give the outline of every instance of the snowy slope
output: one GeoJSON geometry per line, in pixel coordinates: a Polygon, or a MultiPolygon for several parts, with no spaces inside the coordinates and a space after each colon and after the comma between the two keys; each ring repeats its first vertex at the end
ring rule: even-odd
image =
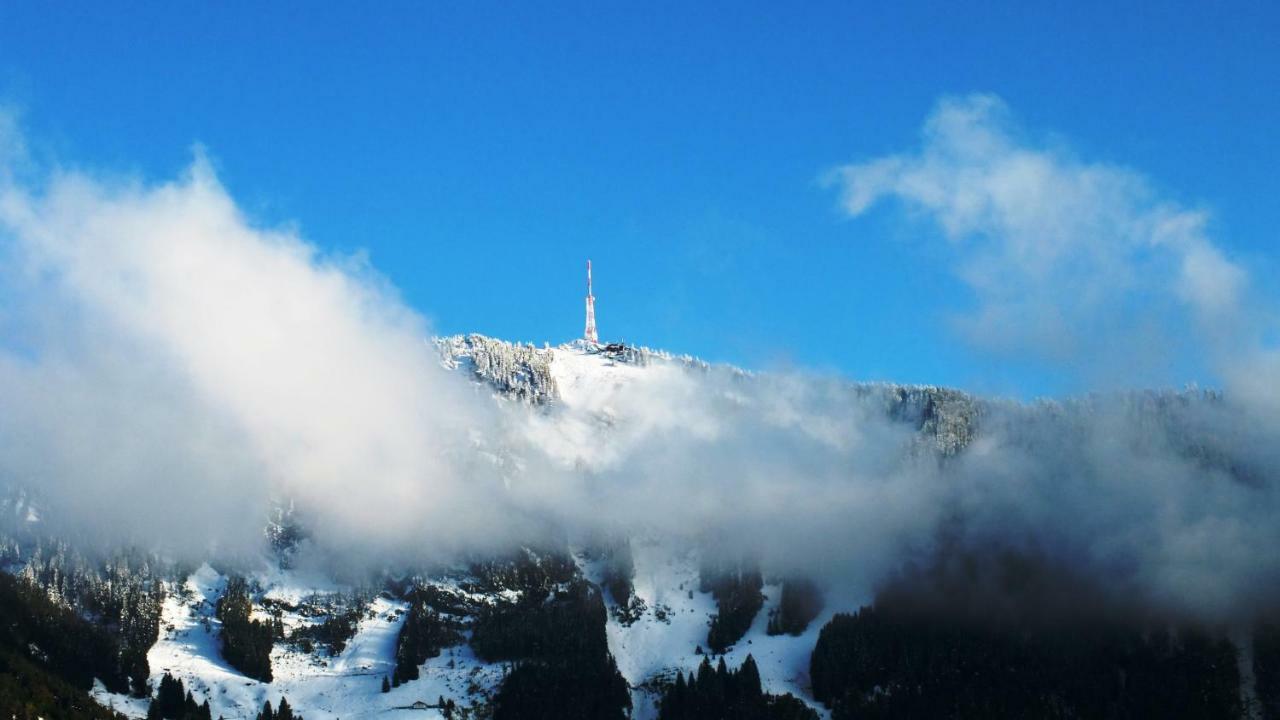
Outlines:
{"type": "MultiPolygon", "coordinates": [[[[420,719],[440,716],[433,710],[401,710],[414,702],[445,698],[481,717],[503,679],[504,666],[481,662],[464,642],[422,665],[420,679],[381,694],[381,679],[392,674],[396,642],[407,604],[386,594],[368,599],[356,632],[341,652],[330,658],[323,649],[307,653],[286,642],[278,642],[271,657],[276,680],[266,684],[247,678],[221,660],[214,607],[228,580],[206,564],[190,575],[167,583],[159,641],[148,652],[153,688],[166,671],[182,679],[198,700],[209,699],[216,717],[253,718],[266,700],[276,705],[282,695],[307,719],[354,718],[409,712],[420,719]]],[[[552,460],[590,473],[626,458],[652,429],[697,432],[699,416],[684,417],[680,426],[667,426],[670,406],[684,407],[679,394],[716,373],[715,391],[732,395],[758,375],[640,348],[589,345],[580,341],[552,348],[509,343],[476,335],[435,339],[443,365],[490,389],[499,404],[527,415],[520,440],[533,443],[552,460]]],[[[631,686],[635,718],[654,718],[661,687],[677,671],[690,672],[700,664],[715,603],[709,593],[699,592],[699,556],[680,538],[639,536],[628,539],[634,567],[633,592],[644,610],[630,623],[608,594],[607,638],[620,672],[631,686]]],[[[1014,439],[1045,431],[1077,433],[1091,420],[1095,398],[1008,406],[955,391],[937,387],[846,383],[820,386],[837,404],[854,402],[907,428],[915,447],[941,457],[957,454],[973,442],[984,422],[1014,439]]],[[[792,693],[828,716],[811,698],[808,661],[819,631],[835,612],[855,610],[870,597],[829,598],[825,610],[799,637],[766,635],[769,613],[780,602],[781,588],[766,576],[766,601],[745,637],[729,650],[725,660],[731,667],[754,655],[767,693],[792,693]]],[[[354,588],[265,564],[251,579],[256,588],[256,612],[265,617],[264,603],[286,608],[281,618],[288,631],[323,619],[300,609],[318,597],[351,595],[354,588]]],[[[41,523],[41,513],[25,495],[0,496],[0,519],[10,529],[0,539],[0,560],[14,572],[29,571],[32,559],[13,538],[41,523]]],[[[1138,421],[1168,424],[1173,438],[1198,438],[1178,410],[1194,399],[1187,394],[1136,393],[1120,398],[1121,406],[1138,421]]],[[[1247,475],[1249,466],[1229,463],[1231,456],[1215,444],[1189,442],[1186,452],[1209,466],[1247,475]]],[[[420,580],[465,597],[471,605],[509,599],[499,590],[487,596],[460,589],[456,578],[431,577],[420,580]]],[[[108,693],[99,685],[93,694],[98,701],[138,718],[145,716],[146,702],[108,693]]],[[[583,552],[574,556],[582,573],[595,583],[602,583],[604,566],[583,552]]]]}
{"type": "MultiPolygon", "coordinates": [[[[392,674],[396,641],[407,604],[382,595],[369,602],[355,635],[335,658],[319,650],[309,654],[281,641],[272,652],[273,682],[265,684],[244,676],[221,660],[219,649],[220,624],[213,612],[227,579],[206,564],[179,583],[172,583],[163,606],[161,637],[148,653],[154,687],[166,671],[183,680],[198,700],[209,699],[215,717],[252,718],[267,700],[276,706],[281,696],[309,720],[364,717],[409,712],[420,719],[440,716],[435,710],[401,710],[415,701],[434,703],[438,697],[454,700],[461,708],[484,706],[501,683],[504,667],[479,661],[465,643],[424,664],[420,679],[381,694],[381,679],[392,674]]],[[[627,441],[628,428],[616,426],[626,404],[653,386],[669,386],[673,379],[687,379],[708,368],[696,360],[636,349],[610,353],[578,342],[545,350],[472,336],[437,340],[445,364],[491,386],[498,396],[552,409],[531,426],[535,441],[554,458],[570,466],[588,467],[610,463],[627,441]]],[[[693,671],[703,658],[695,649],[705,645],[709,619],[716,609],[712,596],[698,591],[698,557],[671,539],[639,538],[631,540],[635,567],[634,592],[646,608],[635,622],[624,625],[610,612],[606,634],[619,669],[633,689],[634,716],[640,719],[655,718],[659,684],[671,678],[676,670],[693,671]]],[[[768,613],[781,595],[778,586],[767,585],[767,602],[746,637],[726,655],[728,663],[738,665],[749,653],[755,656],[766,692],[794,694],[811,702],[807,674],[809,655],[826,614],[799,637],[768,637],[765,632],[768,613]]],[[[351,591],[324,578],[304,576],[294,570],[265,569],[249,578],[260,588],[254,613],[265,619],[261,601],[273,601],[286,608],[303,605],[310,598],[351,591]]],[[[146,703],[97,688],[95,699],[137,718],[145,715],[146,703]]],[[[319,619],[288,609],[281,616],[287,631],[319,619]]],[[[579,561],[587,578],[599,582],[599,574],[591,562],[579,561]]],[[[452,580],[439,577],[438,583],[456,590],[452,580]]]]}
{"type": "MultiPolygon", "coordinates": [[[[214,717],[254,718],[266,700],[277,706],[283,695],[298,712],[311,719],[356,718],[409,711],[417,718],[441,717],[436,710],[403,710],[418,700],[433,704],[442,696],[464,707],[486,700],[502,679],[502,668],[480,662],[466,645],[448,649],[422,666],[422,678],[385,693],[381,692],[382,678],[392,674],[396,640],[404,619],[406,603],[379,596],[369,604],[354,636],[339,655],[326,658],[321,651],[306,653],[278,642],[271,656],[274,680],[267,684],[244,676],[221,660],[218,648],[219,621],[214,617],[214,608],[227,580],[205,564],[182,584],[171,588],[163,608],[161,637],[148,654],[154,687],[166,671],[181,679],[198,701],[209,699],[214,717]]],[[[273,572],[253,578],[266,586],[264,597],[301,599],[318,591],[290,572],[273,572]]],[[[94,698],[134,717],[145,717],[146,702],[107,693],[98,686],[94,698]]],[[[286,628],[313,621],[296,613],[284,613],[286,628]]]]}
{"type": "MultiPolygon", "coordinates": [[[[607,628],[610,647],[620,671],[633,689],[633,715],[639,720],[656,717],[656,681],[670,680],[676,671],[693,672],[704,658],[696,650],[705,646],[710,616],[717,611],[711,594],[699,592],[698,557],[685,546],[654,538],[631,540],[635,568],[634,591],[647,608],[636,622],[624,626],[611,611],[607,628]]],[[[706,366],[690,359],[650,353],[639,362],[599,351],[579,343],[555,347],[550,372],[566,412],[556,418],[555,432],[544,439],[544,447],[554,446],[563,459],[590,465],[609,462],[621,439],[601,444],[599,435],[626,431],[614,426],[620,404],[645,391],[645,384],[670,384],[670,374],[687,374],[690,369],[705,370],[706,366]]],[[[726,662],[737,667],[750,653],[758,663],[765,691],[776,694],[792,693],[823,711],[812,699],[808,678],[809,658],[820,628],[830,618],[831,610],[816,620],[801,637],[766,635],[767,615],[780,599],[780,585],[766,585],[766,603],[746,636],[726,654],[726,662]]]]}
{"type": "MultiPolygon", "coordinates": [[[[606,628],[611,649],[620,671],[632,687],[634,718],[644,720],[656,717],[661,684],[672,679],[676,671],[693,672],[702,661],[710,618],[717,610],[711,594],[699,592],[698,558],[693,552],[657,539],[633,540],[631,546],[635,564],[634,594],[643,601],[646,611],[632,624],[622,624],[612,611],[606,628]]],[[[766,603],[743,639],[725,654],[726,662],[736,667],[750,654],[757,660],[765,692],[776,694],[790,693],[805,700],[826,718],[827,711],[812,700],[808,676],[809,658],[820,628],[834,612],[828,608],[801,636],[770,636],[765,632],[769,613],[776,606],[782,592],[779,585],[765,584],[766,603]]]]}

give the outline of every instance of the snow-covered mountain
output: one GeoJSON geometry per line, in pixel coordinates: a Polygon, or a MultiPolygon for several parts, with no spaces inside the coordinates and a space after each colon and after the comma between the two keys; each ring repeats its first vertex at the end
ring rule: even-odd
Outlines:
{"type": "MultiPolygon", "coordinates": [[[[169,672],[199,697],[208,697],[215,717],[251,717],[266,703],[286,696],[296,711],[312,719],[364,717],[442,698],[454,700],[460,711],[483,717],[510,663],[483,661],[463,642],[424,662],[420,678],[381,693],[382,679],[394,675],[396,641],[407,616],[408,603],[385,592],[344,585],[327,577],[271,566],[249,574],[254,591],[255,615],[264,620],[279,617],[287,636],[353,608],[360,612],[354,633],[339,652],[278,641],[270,656],[275,678],[268,684],[245,677],[220,658],[218,640],[221,625],[214,610],[228,579],[206,564],[184,576],[165,581],[159,639],[148,653],[154,685],[169,672]]],[[[693,672],[705,656],[709,618],[718,610],[710,593],[700,590],[698,558],[687,546],[671,545],[656,536],[626,539],[634,565],[633,593],[624,606],[606,592],[608,646],[632,692],[633,714],[639,719],[656,717],[658,689],[678,671],[693,672]]],[[[488,385],[501,399],[545,409],[588,409],[606,432],[613,393],[657,365],[695,373],[711,372],[711,366],[693,358],[627,346],[598,347],[579,342],[546,349],[470,335],[435,339],[443,364],[488,385]]],[[[769,635],[765,628],[782,595],[778,582],[764,585],[765,603],[743,638],[724,657],[735,667],[751,653],[758,663],[766,691],[807,697],[809,654],[828,611],[799,635],[769,635]]],[[[938,427],[952,428],[958,422],[949,414],[962,396],[936,388],[881,388],[889,411],[934,433],[938,427]]],[[[518,595],[518,591],[485,592],[475,588],[483,583],[462,566],[438,575],[414,577],[413,584],[459,598],[461,607],[486,605],[518,595]]],[[[573,548],[573,559],[581,576],[598,585],[606,583],[606,562],[585,548],[573,548]]],[[[93,695],[99,702],[136,717],[144,717],[148,700],[110,693],[99,684],[93,695]]],[[[417,710],[416,717],[441,716],[438,709],[417,710]]],[[[721,368],[735,375],[747,375],[735,369],[721,368]]]]}
{"type": "MultiPolygon", "coordinates": [[[[272,681],[264,682],[247,677],[222,659],[219,642],[222,625],[215,610],[229,578],[207,564],[188,570],[172,567],[145,572],[161,584],[158,641],[147,651],[152,688],[168,672],[199,698],[208,698],[215,717],[253,717],[265,702],[287,697],[294,709],[311,719],[360,717],[446,698],[462,712],[484,716],[511,663],[483,660],[464,642],[450,646],[421,665],[420,678],[381,692],[382,680],[395,674],[397,639],[408,616],[408,601],[387,589],[353,585],[283,562],[296,531],[278,512],[268,531],[275,558],[247,571],[255,619],[279,623],[284,631],[271,652],[272,681]],[[289,640],[332,618],[354,614],[354,631],[341,648],[289,640]]],[[[569,462],[595,444],[595,434],[608,433],[626,387],[658,371],[698,376],[716,373],[739,382],[751,382],[751,373],[645,348],[577,342],[555,347],[538,347],[469,335],[434,339],[442,364],[490,388],[499,401],[528,405],[531,413],[563,413],[556,442],[569,462]]],[[[655,718],[659,689],[678,672],[693,672],[707,653],[708,622],[717,611],[716,599],[700,586],[699,557],[690,547],[655,536],[623,538],[633,571],[630,594],[622,603],[605,591],[608,647],[631,690],[634,718],[655,718]]],[[[799,635],[769,634],[765,629],[781,598],[780,581],[771,579],[763,586],[764,604],[743,637],[724,654],[731,667],[753,655],[766,692],[808,698],[808,662],[818,629],[836,608],[828,608],[799,635]]],[[[911,426],[942,453],[956,453],[969,439],[982,407],[966,395],[937,387],[859,386],[856,392],[875,397],[886,415],[911,426]]],[[[475,609],[518,598],[520,589],[493,589],[464,565],[433,574],[418,574],[403,584],[451,598],[452,618],[466,633],[475,609]]],[[[63,593],[55,566],[75,553],[23,548],[17,535],[8,534],[5,555],[11,570],[33,577],[44,567],[47,586],[63,593]]],[[[576,574],[601,587],[608,582],[608,561],[590,548],[572,547],[576,574]]],[[[137,718],[145,716],[149,701],[96,684],[93,695],[100,703],[137,718]]],[[[38,510],[23,493],[7,501],[6,510],[29,524],[39,522],[38,510]]],[[[419,718],[443,712],[428,707],[419,718]]]]}
{"type": "MultiPolygon", "coordinates": [[[[6,520],[0,559],[10,572],[23,575],[87,617],[122,626],[121,617],[158,612],[158,638],[145,652],[153,689],[167,673],[182,681],[198,702],[207,699],[214,717],[253,718],[264,704],[286,697],[295,710],[311,720],[412,712],[418,717],[491,717],[495,699],[517,661],[492,643],[503,622],[526,622],[541,606],[590,607],[602,602],[608,652],[629,689],[633,716],[642,720],[657,717],[657,701],[677,673],[693,673],[712,650],[708,628],[729,611],[696,545],[650,531],[605,538],[569,537],[564,552],[531,546],[503,559],[468,558],[444,567],[388,570],[376,579],[342,577],[294,562],[294,550],[308,537],[305,525],[280,508],[268,528],[269,549],[260,561],[210,562],[189,568],[156,556],[111,578],[76,550],[40,537],[41,509],[32,496],[15,490],[0,505],[6,520]],[[223,656],[224,613],[218,607],[234,577],[245,577],[252,619],[272,629],[269,682],[249,677],[223,656]],[[133,603],[88,603],[87,597],[110,597],[112,584],[136,588],[133,603]],[[406,640],[410,623],[435,634],[419,649],[406,640]],[[401,680],[407,656],[416,661],[416,678],[401,680]]],[[[583,343],[538,347],[469,335],[434,339],[443,366],[472,379],[495,400],[538,419],[529,436],[555,461],[592,472],[616,462],[633,418],[626,405],[656,389],[655,378],[670,376],[691,382],[714,383],[718,394],[738,404],[762,380],[754,373],[644,348],[583,343]]],[[[1097,414],[1098,398],[1025,404],[983,399],[940,387],[853,383],[831,380],[815,391],[827,401],[861,408],[902,432],[909,452],[947,464],[972,448],[981,457],[985,434],[999,430],[1008,443],[1034,445],[1043,434],[1071,434],[1097,414]]],[[[789,633],[777,631],[787,577],[760,577],[760,606],[748,605],[745,630],[733,631],[722,655],[731,669],[753,657],[765,693],[797,697],[825,718],[830,712],[814,700],[808,667],[819,631],[835,613],[852,611],[872,599],[867,596],[831,596],[789,633]]],[[[1219,439],[1196,432],[1190,407],[1213,406],[1216,395],[1193,393],[1130,393],[1121,403],[1131,420],[1161,424],[1167,435],[1184,437],[1177,451],[1208,467],[1247,478],[1253,467],[1219,439]]],[[[91,694],[101,704],[133,717],[146,717],[149,701],[98,681],[91,694]]],[[[841,430],[812,423],[816,440],[838,444],[841,430]]],[[[737,568],[725,575],[751,589],[751,569],[737,568]]],[[[760,408],[785,418],[789,409],[760,408]]]]}

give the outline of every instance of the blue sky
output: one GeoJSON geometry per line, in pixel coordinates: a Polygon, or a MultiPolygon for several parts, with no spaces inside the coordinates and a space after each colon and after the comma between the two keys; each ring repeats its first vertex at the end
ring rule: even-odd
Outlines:
{"type": "MultiPolygon", "coordinates": [[[[919,4],[583,3],[579,4],[389,3],[362,10],[329,3],[107,4],[11,3],[0,6],[0,101],[19,114],[33,156],[42,161],[163,180],[190,164],[193,143],[204,144],[230,194],[261,224],[296,223],[305,238],[334,253],[367,251],[370,260],[441,333],[476,331],[511,339],[562,342],[582,332],[582,262],[594,260],[600,335],[757,367],[797,366],[862,378],[936,383],[1022,396],[1071,392],[1101,380],[1069,358],[1048,362],[1033,354],[994,352],[957,331],[952,317],[981,302],[956,269],[964,263],[936,226],[890,203],[851,218],[822,175],[840,166],[912,152],[940,98],[990,92],[1003,99],[1021,131],[1084,161],[1120,165],[1142,174],[1162,200],[1207,212],[1213,242],[1230,258],[1264,279],[1274,270],[1280,217],[1280,91],[1280,5],[1249,3],[1063,3],[919,4]]],[[[1212,368],[1181,356],[1121,381],[1153,384],[1215,383],[1212,368]]]]}

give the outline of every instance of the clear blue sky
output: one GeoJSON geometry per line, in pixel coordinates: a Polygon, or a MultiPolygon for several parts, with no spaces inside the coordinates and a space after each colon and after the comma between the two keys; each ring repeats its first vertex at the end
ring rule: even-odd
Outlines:
{"type": "Polygon", "coordinates": [[[441,333],[477,331],[510,339],[564,341],[582,332],[582,261],[594,259],[602,339],[621,339],[756,367],[790,364],[865,378],[939,383],[1024,396],[1065,389],[1052,375],[969,349],[949,331],[944,317],[969,299],[950,268],[881,217],[847,220],[817,178],[835,165],[907,149],[917,143],[921,122],[941,95],[982,91],[1001,95],[1027,126],[1061,134],[1082,155],[1138,168],[1173,199],[1212,210],[1220,244],[1242,257],[1272,257],[1280,234],[1280,4],[1259,2],[1225,3],[925,3],[371,3],[73,3],[0,3],[0,102],[18,108],[36,155],[99,169],[170,178],[190,161],[192,143],[204,143],[237,202],[262,223],[296,222],[306,237],[326,250],[368,250],[372,262],[441,333]]]}

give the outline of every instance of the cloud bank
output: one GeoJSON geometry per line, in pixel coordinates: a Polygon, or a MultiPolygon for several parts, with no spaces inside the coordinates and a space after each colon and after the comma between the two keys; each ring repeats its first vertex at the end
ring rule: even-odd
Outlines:
{"type": "Polygon", "coordinates": [[[55,172],[39,192],[8,183],[0,194],[10,338],[0,356],[0,394],[7,409],[0,424],[5,471],[18,480],[32,479],[50,495],[75,508],[74,517],[168,539],[189,538],[197,544],[259,538],[268,496],[286,496],[318,509],[342,531],[378,537],[404,537],[423,524],[442,534],[453,528],[454,508],[465,505],[476,519],[486,508],[469,494],[485,480],[469,472],[467,486],[459,482],[471,443],[466,429],[483,423],[483,408],[458,378],[444,372],[426,342],[427,326],[360,259],[326,257],[289,230],[255,228],[237,209],[203,157],[198,156],[182,178],[162,184],[100,179],[78,172],[55,172]]]}
{"type": "MultiPolygon", "coordinates": [[[[904,413],[894,388],[855,387],[838,378],[654,366],[574,404],[539,412],[504,402],[441,367],[426,324],[364,261],[324,255],[292,230],[257,226],[241,212],[200,155],[181,177],[158,183],[59,170],[31,183],[0,171],[0,295],[0,479],[40,488],[65,524],[114,542],[135,542],[191,553],[246,552],[259,546],[267,506],[274,497],[298,502],[326,551],[384,558],[387,552],[440,559],[536,538],[547,529],[566,535],[662,535],[760,557],[771,572],[802,572],[844,590],[836,604],[856,604],[899,569],[949,550],[1009,549],[1042,557],[1120,595],[1219,620],[1275,605],[1280,558],[1266,550],[1280,542],[1276,406],[1230,382],[1228,396],[1139,394],[1030,405],[957,399],[974,418],[966,450],[940,459],[920,429],[943,415],[929,400],[904,413]]],[[[1246,312],[1250,276],[1209,241],[1204,214],[1165,203],[1134,173],[1024,142],[998,100],[982,97],[943,102],[926,125],[922,149],[841,168],[837,175],[850,214],[891,196],[943,228],[980,303],[960,324],[976,342],[1057,362],[1086,362],[1145,326],[1161,341],[1185,319],[1222,371],[1275,361],[1254,337],[1262,321],[1246,312]]]]}
{"type": "Polygon", "coordinates": [[[918,149],[841,166],[828,177],[840,189],[843,211],[857,218],[890,198],[911,215],[937,227],[954,252],[957,274],[973,292],[974,307],[955,318],[962,336],[979,347],[1013,358],[1033,357],[1094,382],[1138,384],[1178,382],[1179,360],[1203,361],[1228,382],[1244,381],[1246,365],[1254,369],[1275,364],[1274,353],[1260,342],[1265,321],[1250,298],[1251,276],[1210,237],[1208,212],[1184,206],[1161,195],[1143,175],[1120,166],[1081,159],[1060,141],[1038,140],[1016,122],[1010,109],[996,96],[974,95],[941,100],[923,125],[918,149]]]}

